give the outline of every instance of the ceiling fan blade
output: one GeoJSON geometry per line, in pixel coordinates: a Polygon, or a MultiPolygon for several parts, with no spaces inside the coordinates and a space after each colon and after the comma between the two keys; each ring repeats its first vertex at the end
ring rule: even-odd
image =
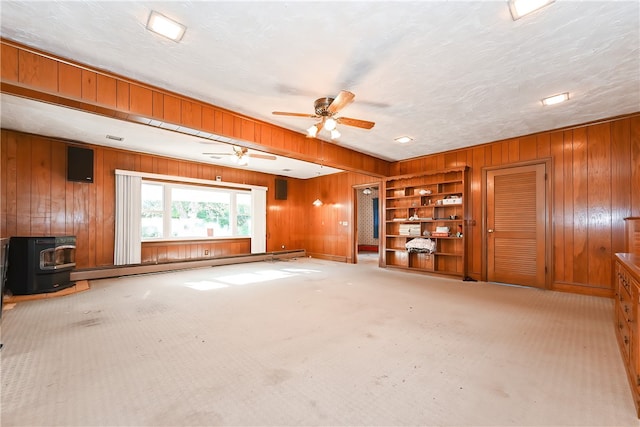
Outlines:
{"type": "Polygon", "coordinates": [[[348,91],[342,90],[326,110],[333,115],[354,101],[355,95],[348,91]]]}
{"type": "Polygon", "coordinates": [[[339,117],[341,118],[336,118],[336,121],[340,124],[357,127],[366,129],[370,129],[374,127],[375,123],[376,122],[373,122],[362,120],[344,117],[339,117]]]}
{"type": "Polygon", "coordinates": [[[271,114],[277,115],[288,116],[301,117],[314,118],[318,118],[318,116],[314,114],[302,113],[283,112],[277,111],[275,111],[271,114]]]}
{"type": "Polygon", "coordinates": [[[268,160],[276,160],[277,158],[276,156],[272,155],[267,155],[250,153],[247,155],[252,158],[256,158],[268,160]]]}

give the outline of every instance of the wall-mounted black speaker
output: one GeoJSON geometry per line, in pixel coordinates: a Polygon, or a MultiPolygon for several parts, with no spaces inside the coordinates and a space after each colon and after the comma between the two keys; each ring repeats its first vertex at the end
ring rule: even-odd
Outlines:
{"type": "Polygon", "coordinates": [[[94,175],[94,153],[92,149],[73,146],[67,146],[67,180],[71,181],[93,183],[94,175]]]}
{"type": "Polygon", "coordinates": [[[287,180],[278,178],[276,178],[275,181],[275,199],[278,200],[287,200],[287,180]]]}

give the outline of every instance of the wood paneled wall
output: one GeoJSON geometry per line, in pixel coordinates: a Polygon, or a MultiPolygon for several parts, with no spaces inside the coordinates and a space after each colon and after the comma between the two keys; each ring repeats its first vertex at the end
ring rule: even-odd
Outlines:
{"type": "MultiPolygon", "coordinates": [[[[94,184],[66,182],[66,142],[44,137],[2,129],[0,143],[0,237],[71,234],[77,236],[77,268],[88,268],[113,265],[115,218],[115,169],[120,169],[212,180],[221,175],[223,181],[263,186],[267,187],[267,228],[270,232],[267,238],[267,251],[278,250],[283,244],[288,249],[302,249],[304,242],[301,238],[292,239],[288,225],[303,217],[295,206],[295,198],[290,201],[274,201],[275,175],[172,159],[91,145],[95,157],[94,184]]],[[[143,248],[143,261],[149,263],[250,253],[250,239],[211,239],[213,240],[176,243],[144,243],[143,248]]],[[[299,180],[288,179],[297,193],[305,191],[299,180]]]]}
{"type": "MultiPolygon", "coordinates": [[[[640,113],[632,116],[569,129],[547,132],[399,162],[393,164],[325,142],[323,152],[324,164],[380,177],[469,165],[471,219],[476,221],[467,236],[469,276],[481,279],[482,267],[481,225],[482,215],[482,168],[552,158],[552,188],[553,288],[611,296],[612,284],[611,255],[624,250],[623,217],[640,215],[640,113]]],[[[2,130],[0,236],[71,233],[78,235],[78,267],[111,265],[113,255],[113,170],[117,168],[209,179],[221,174],[225,181],[262,185],[273,189],[275,176],[96,147],[96,183],[92,185],[66,182],[64,178],[65,142],[2,130]]],[[[252,148],[312,161],[319,159],[320,141],[307,139],[302,135],[192,99],[66,60],[5,40],[0,40],[2,60],[0,71],[2,93],[9,93],[141,123],[148,123],[151,119],[235,138],[252,148]]],[[[272,191],[268,192],[267,250],[306,248],[309,253],[326,258],[347,261],[353,258],[352,233],[354,229],[352,185],[375,183],[380,180],[353,171],[304,181],[290,178],[288,200],[276,201],[272,191]],[[317,196],[325,202],[320,208],[310,204],[317,196]]],[[[157,260],[167,259],[164,254],[157,254],[157,260]]]]}
{"type": "Polygon", "coordinates": [[[476,279],[481,278],[482,262],[481,231],[482,209],[482,167],[507,165],[539,159],[553,159],[550,174],[552,186],[553,289],[611,296],[613,283],[612,254],[624,251],[624,217],[640,215],[640,114],[565,130],[545,132],[464,149],[398,162],[392,165],[391,174],[396,175],[466,165],[470,166],[471,218],[476,221],[476,226],[470,227],[468,264],[469,274],[476,279]]]}
{"type": "Polygon", "coordinates": [[[199,131],[235,139],[240,144],[247,147],[317,163],[322,158],[323,164],[341,169],[383,176],[388,173],[389,162],[328,142],[308,138],[304,135],[196,100],[78,63],[51,55],[5,39],[0,39],[1,58],[0,76],[2,92],[143,124],[160,123],[168,124],[178,132],[193,134],[199,131]]]}
{"type": "Polygon", "coordinates": [[[355,196],[353,186],[365,184],[375,186],[381,186],[381,179],[351,172],[345,172],[311,179],[303,182],[304,189],[303,198],[300,204],[307,212],[306,217],[301,219],[295,233],[304,238],[306,252],[312,256],[322,258],[351,263],[354,258],[354,243],[356,228],[354,213],[355,196]],[[324,203],[320,206],[313,206],[312,202],[318,198],[324,203]]]}

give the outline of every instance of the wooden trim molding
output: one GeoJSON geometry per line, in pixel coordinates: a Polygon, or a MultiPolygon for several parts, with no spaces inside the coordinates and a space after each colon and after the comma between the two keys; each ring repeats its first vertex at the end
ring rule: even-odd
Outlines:
{"type": "Polygon", "coordinates": [[[231,140],[236,144],[274,154],[374,176],[385,176],[389,174],[390,162],[325,141],[307,138],[304,134],[289,130],[194,99],[63,58],[5,39],[0,39],[2,62],[0,70],[0,92],[114,118],[166,129],[192,135],[201,135],[206,138],[214,135],[231,140]],[[322,152],[322,158],[317,157],[322,152]]]}
{"type": "Polygon", "coordinates": [[[268,191],[269,187],[219,181],[202,179],[177,176],[134,171],[116,169],[114,174],[119,175],[138,176],[142,178],[147,178],[156,180],[167,181],[182,183],[187,183],[200,184],[219,187],[242,189],[252,189],[268,191]]]}

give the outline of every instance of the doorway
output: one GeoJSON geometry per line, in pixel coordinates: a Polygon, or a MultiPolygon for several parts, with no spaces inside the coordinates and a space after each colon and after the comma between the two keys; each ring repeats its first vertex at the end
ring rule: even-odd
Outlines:
{"type": "Polygon", "coordinates": [[[484,169],[483,174],[485,220],[483,230],[483,246],[485,253],[486,281],[527,286],[545,289],[549,287],[548,280],[548,270],[550,248],[549,223],[549,191],[546,179],[548,166],[548,162],[516,166],[484,169]]]}
{"type": "Polygon", "coordinates": [[[354,235],[354,263],[361,263],[363,262],[375,264],[379,263],[381,229],[380,225],[381,215],[379,192],[379,184],[367,184],[353,187],[354,193],[354,222],[355,226],[354,235]]]}

